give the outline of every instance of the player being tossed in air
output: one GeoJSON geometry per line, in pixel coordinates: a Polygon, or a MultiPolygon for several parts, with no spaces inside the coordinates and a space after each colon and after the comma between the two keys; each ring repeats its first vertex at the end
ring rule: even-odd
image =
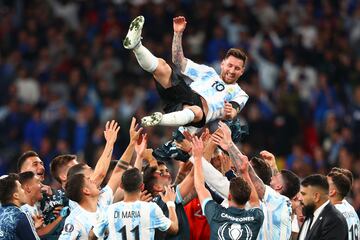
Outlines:
{"type": "Polygon", "coordinates": [[[207,123],[219,119],[234,119],[244,106],[248,99],[248,95],[238,86],[237,81],[244,72],[247,57],[242,50],[234,48],[230,49],[221,63],[221,72],[219,76],[212,67],[197,64],[184,56],[181,44],[182,34],[185,29],[187,23],[185,17],[177,17],[173,19],[174,35],[172,50],[174,66],[171,66],[162,59],[156,57],[145,47],[141,44],[141,33],[143,26],[145,20],[143,16],[138,16],[132,22],[126,37],[123,43],[124,47],[133,51],[140,66],[146,71],[152,74],[156,82],[157,89],[161,98],[165,103],[164,114],[156,112],[149,116],[142,118],[142,126],[153,126],[157,125],[168,126],[183,126],[190,125],[201,129],[207,123]],[[184,78],[190,78],[191,84],[187,85],[184,78]]]}

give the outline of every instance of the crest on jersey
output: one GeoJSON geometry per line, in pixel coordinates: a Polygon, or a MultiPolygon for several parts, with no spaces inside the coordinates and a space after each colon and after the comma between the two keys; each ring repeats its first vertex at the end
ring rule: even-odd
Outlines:
{"type": "Polygon", "coordinates": [[[246,224],[244,225],[239,224],[235,223],[224,223],[218,230],[218,239],[222,240],[229,239],[229,238],[232,240],[239,240],[243,235],[247,238],[245,239],[251,239],[253,235],[251,229],[246,224]]]}
{"type": "Polygon", "coordinates": [[[74,227],[71,223],[67,223],[64,227],[65,232],[68,232],[69,233],[73,231],[74,229],[74,227]]]}

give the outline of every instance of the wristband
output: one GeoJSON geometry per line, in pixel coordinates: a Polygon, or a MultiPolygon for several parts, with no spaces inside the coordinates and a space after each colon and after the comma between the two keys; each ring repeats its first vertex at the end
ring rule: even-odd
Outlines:
{"type": "Polygon", "coordinates": [[[170,201],[166,202],[166,204],[168,208],[173,207],[175,208],[175,203],[173,201],[170,201]]]}
{"type": "Polygon", "coordinates": [[[117,161],[127,166],[129,165],[129,163],[125,161],[120,159],[121,160],[117,161]]]}
{"type": "Polygon", "coordinates": [[[122,164],[119,162],[116,166],[124,170],[127,170],[128,168],[129,167],[122,164]]]}

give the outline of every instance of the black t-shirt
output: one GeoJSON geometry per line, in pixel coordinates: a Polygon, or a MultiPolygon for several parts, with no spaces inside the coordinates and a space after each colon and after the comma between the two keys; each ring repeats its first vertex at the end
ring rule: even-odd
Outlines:
{"type": "MultiPolygon", "coordinates": [[[[166,232],[162,232],[156,228],[155,233],[155,239],[158,240],[162,239],[181,240],[186,240],[190,239],[190,228],[186,214],[183,206],[181,202],[176,201],[175,204],[179,227],[178,233],[175,235],[171,235],[166,232]]],[[[169,217],[169,211],[167,206],[165,202],[163,201],[162,200],[160,196],[157,196],[153,198],[153,202],[155,202],[161,209],[166,217],[169,217]]]]}
{"type": "Polygon", "coordinates": [[[263,222],[264,218],[263,211],[259,208],[254,208],[247,210],[233,207],[225,208],[218,204],[214,200],[210,199],[204,201],[205,208],[204,213],[210,226],[211,231],[210,235],[210,239],[228,239],[230,240],[235,239],[242,240],[240,239],[247,240],[256,239],[263,222]]]}

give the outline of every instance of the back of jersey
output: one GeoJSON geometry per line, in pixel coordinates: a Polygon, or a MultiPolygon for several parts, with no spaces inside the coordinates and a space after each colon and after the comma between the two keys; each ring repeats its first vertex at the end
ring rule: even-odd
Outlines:
{"type": "Polygon", "coordinates": [[[143,239],[154,239],[155,229],[158,228],[162,231],[166,231],[170,227],[171,223],[169,219],[165,217],[161,210],[155,203],[151,203],[139,201],[134,202],[119,202],[114,204],[109,207],[105,216],[105,221],[103,221],[102,232],[103,232],[107,225],[109,232],[109,239],[119,239],[128,240],[132,239],[136,240],[143,239]]]}
{"type": "Polygon", "coordinates": [[[359,239],[360,235],[360,227],[359,218],[356,212],[352,206],[344,199],[341,204],[335,204],[334,206],[342,213],[346,220],[348,227],[349,235],[348,233],[349,240],[358,239],[359,239]]]}

